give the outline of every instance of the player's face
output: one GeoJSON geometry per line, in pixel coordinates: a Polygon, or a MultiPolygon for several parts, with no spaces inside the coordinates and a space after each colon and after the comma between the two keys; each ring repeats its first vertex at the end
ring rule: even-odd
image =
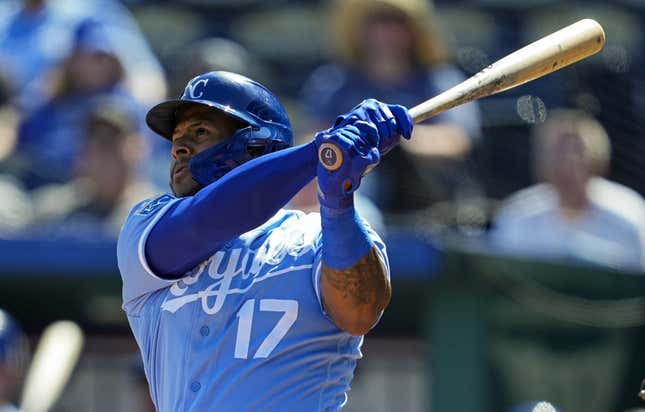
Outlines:
{"type": "Polygon", "coordinates": [[[236,122],[221,112],[207,107],[195,105],[180,112],[177,116],[177,121],[172,138],[172,159],[170,173],[170,184],[174,194],[179,197],[193,195],[201,188],[193,178],[188,168],[190,159],[200,152],[229,138],[239,126],[236,122]]]}

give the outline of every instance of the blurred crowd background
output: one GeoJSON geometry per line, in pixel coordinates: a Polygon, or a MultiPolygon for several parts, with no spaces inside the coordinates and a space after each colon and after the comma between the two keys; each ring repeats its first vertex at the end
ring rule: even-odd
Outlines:
{"type": "MultiPolygon", "coordinates": [[[[165,98],[180,96],[187,80],[204,71],[227,70],[253,77],[277,93],[287,108],[299,142],[305,142],[366,97],[410,107],[454,85],[519,47],[585,17],[597,19],[607,32],[607,45],[599,55],[513,90],[450,110],[416,127],[412,140],[397,147],[361,184],[359,208],[369,221],[385,235],[393,263],[394,300],[379,329],[368,340],[347,411],[435,410],[530,411],[535,402],[548,399],[563,411],[623,411],[638,406],[636,373],[645,369],[638,343],[645,323],[645,283],[640,279],[645,267],[645,168],[641,167],[645,149],[645,58],[644,47],[645,2],[637,0],[590,1],[440,0],[281,0],[0,0],[0,250],[0,304],[34,342],[45,323],[58,315],[78,320],[90,335],[84,357],[56,411],[146,410],[145,392],[135,346],[118,307],[120,281],[113,256],[114,242],[126,214],[137,201],[168,189],[169,145],[145,127],[146,109],[165,98]],[[474,402],[466,410],[457,398],[461,391],[474,402]],[[453,410],[439,394],[453,395],[453,410]],[[446,361],[463,350],[456,365],[446,361]],[[65,293],[76,287],[78,302],[65,293]]],[[[0,343],[0,404],[18,390],[22,367],[12,366],[0,343]]],[[[316,197],[313,184],[293,199],[291,207],[316,210],[316,197]]]]}

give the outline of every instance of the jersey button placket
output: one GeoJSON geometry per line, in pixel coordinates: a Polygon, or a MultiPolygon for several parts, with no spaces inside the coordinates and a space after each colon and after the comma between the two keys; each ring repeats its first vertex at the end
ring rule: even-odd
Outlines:
{"type": "Polygon", "coordinates": [[[191,387],[190,387],[193,392],[196,392],[200,390],[201,389],[201,385],[198,381],[194,381],[191,385],[191,387]]]}
{"type": "Polygon", "coordinates": [[[210,332],[210,330],[208,326],[205,325],[200,328],[200,334],[204,337],[208,336],[210,332]]]}

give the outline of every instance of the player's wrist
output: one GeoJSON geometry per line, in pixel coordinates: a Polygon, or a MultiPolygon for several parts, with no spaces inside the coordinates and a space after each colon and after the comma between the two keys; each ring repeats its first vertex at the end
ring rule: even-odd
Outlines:
{"type": "Polygon", "coordinates": [[[351,207],[340,209],[327,207],[321,204],[320,212],[321,216],[322,236],[322,260],[325,264],[333,269],[346,269],[355,265],[363,258],[367,255],[374,245],[365,224],[356,211],[353,205],[353,195],[351,207]]]}
{"type": "Polygon", "coordinates": [[[329,193],[325,193],[319,186],[317,195],[321,208],[321,214],[324,208],[328,214],[333,214],[342,213],[348,210],[354,206],[354,198],[353,193],[334,195],[329,193]]]}

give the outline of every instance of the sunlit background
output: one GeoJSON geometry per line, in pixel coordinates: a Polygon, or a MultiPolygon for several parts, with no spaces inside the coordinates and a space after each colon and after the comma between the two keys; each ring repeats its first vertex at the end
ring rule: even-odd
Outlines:
{"type": "MultiPolygon", "coordinates": [[[[115,244],[121,223],[135,202],[167,190],[169,145],[145,127],[146,109],[166,98],[179,96],[189,78],[209,70],[232,70],[260,81],[278,94],[289,112],[297,140],[302,144],[364,98],[372,97],[410,107],[460,82],[503,56],[547,34],[583,18],[595,18],[606,30],[607,45],[599,55],[510,91],[452,110],[416,128],[413,139],[390,153],[359,189],[361,212],[386,239],[392,267],[393,300],[378,326],[368,336],[345,411],[520,412],[524,411],[607,412],[635,411],[645,403],[636,396],[645,373],[645,206],[641,197],[645,190],[645,43],[645,1],[483,0],[346,0],[342,1],[176,0],[0,0],[0,305],[25,332],[32,353],[45,326],[58,319],[77,321],[86,335],[81,358],[54,411],[151,411],[137,348],[122,310],[115,244]]],[[[0,410],[8,387],[20,394],[19,380],[4,379],[7,370],[24,372],[29,361],[14,362],[6,354],[10,335],[0,315],[0,410]]],[[[316,192],[310,186],[292,201],[291,207],[316,211],[316,192]]]]}

